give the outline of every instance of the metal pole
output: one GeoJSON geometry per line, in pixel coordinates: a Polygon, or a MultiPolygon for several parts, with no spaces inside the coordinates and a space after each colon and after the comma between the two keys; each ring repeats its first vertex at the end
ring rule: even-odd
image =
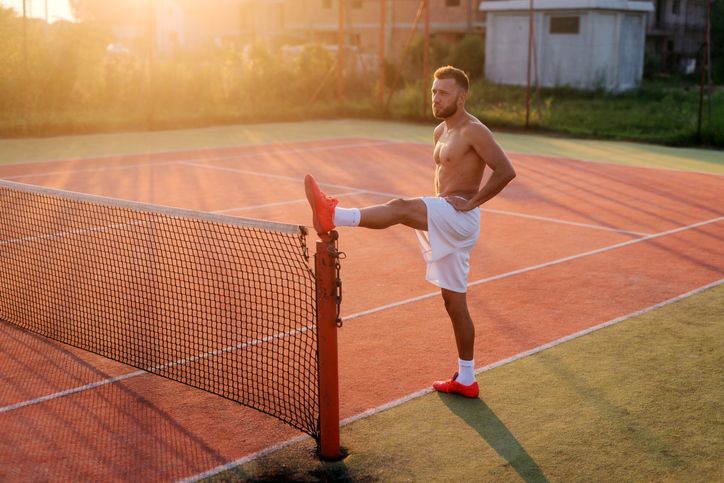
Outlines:
{"type": "Polygon", "coordinates": [[[706,32],[707,40],[706,38],[707,52],[707,88],[708,110],[708,120],[711,121],[712,103],[713,88],[712,84],[711,51],[711,11],[714,0],[709,0],[707,3],[707,17],[706,32]]]}
{"type": "Polygon", "coordinates": [[[385,33],[386,13],[386,0],[380,0],[380,16],[379,49],[378,53],[379,59],[379,82],[378,101],[380,106],[384,105],[385,85],[385,45],[386,37],[385,33]]]}
{"type": "Polygon", "coordinates": [[[341,455],[340,447],[339,390],[338,367],[337,328],[337,305],[335,243],[337,232],[334,231],[320,235],[316,244],[315,267],[318,321],[317,322],[319,357],[320,436],[320,455],[326,459],[338,459],[341,455]]]}
{"type": "Polygon", "coordinates": [[[346,0],[339,0],[338,35],[337,75],[337,93],[338,101],[341,105],[344,99],[344,53],[345,35],[344,26],[345,6],[346,0]]]}
{"type": "Polygon", "coordinates": [[[708,52],[708,42],[709,8],[710,2],[707,0],[707,23],[704,32],[704,42],[700,51],[700,80],[698,113],[697,126],[697,140],[700,144],[702,140],[701,129],[702,131],[702,123],[704,95],[705,75],[705,69],[709,68],[707,64],[708,52]]]}
{"type": "Polygon", "coordinates": [[[147,78],[148,86],[148,95],[146,109],[148,127],[152,126],[154,119],[154,67],[155,29],[155,4],[154,0],[148,0],[147,5],[147,33],[148,37],[147,54],[147,64],[148,74],[147,78]]]}
{"type": "Polygon", "coordinates": [[[427,116],[428,108],[428,99],[430,95],[429,90],[430,65],[429,56],[430,24],[430,4],[429,0],[423,0],[425,12],[424,23],[424,34],[423,57],[423,111],[423,117],[427,116]]]}
{"type": "Polygon", "coordinates": [[[388,111],[393,96],[396,88],[401,77],[401,70],[408,53],[416,32],[423,13],[423,1],[421,0],[415,18],[408,40],[403,51],[396,69],[395,76],[386,100],[385,111],[388,111]]]}
{"type": "Polygon", "coordinates": [[[529,128],[530,112],[530,106],[531,74],[532,55],[533,35],[533,0],[529,0],[529,24],[528,47],[527,72],[527,80],[525,102],[526,106],[525,129],[529,128]]]}
{"type": "Polygon", "coordinates": [[[27,25],[28,21],[27,16],[27,9],[26,0],[22,0],[22,5],[23,25],[22,29],[23,33],[23,53],[24,63],[27,70],[28,64],[28,53],[27,30],[27,25]]]}

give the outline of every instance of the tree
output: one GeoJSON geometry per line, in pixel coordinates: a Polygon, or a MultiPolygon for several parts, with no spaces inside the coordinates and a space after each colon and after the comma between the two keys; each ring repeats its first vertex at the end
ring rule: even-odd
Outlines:
{"type": "Polygon", "coordinates": [[[92,21],[107,25],[115,23],[128,23],[134,20],[142,19],[147,12],[149,0],[125,0],[121,1],[111,0],[69,0],[72,12],[75,17],[82,22],[87,22],[92,21]]]}
{"type": "Polygon", "coordinates": [[[711,19],[711,48],[712,70],[713,77],[715,82],[720,84],[724,83],[724,0],[716,0],[712,2],[711,19]]]}

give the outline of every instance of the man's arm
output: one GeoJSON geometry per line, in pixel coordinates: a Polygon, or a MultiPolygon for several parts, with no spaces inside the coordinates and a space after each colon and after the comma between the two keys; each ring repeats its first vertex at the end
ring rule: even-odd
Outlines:
{"type": "Polygon", "coordinates": [[[492,175],[474,197],[466,202],[458,198],[450,200],[454,207],[461,211],[468,211],[483,204],[501,192],[506,185],[516,177],[516,173],[510,161],[493,137],[489,129],[480,123],[470,123],[462,132],[463,137],[468,141],[477,154],[492,170],[492,175]]]}

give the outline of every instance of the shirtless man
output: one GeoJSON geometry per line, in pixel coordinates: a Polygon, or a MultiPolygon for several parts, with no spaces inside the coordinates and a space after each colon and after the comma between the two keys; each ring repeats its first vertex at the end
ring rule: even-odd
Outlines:
{"type": "Polygon", "coordinates": [[[475,329],[468,310],[466,296],[470,253],[479,235],[480,214],[478,207],[498,194],[516,175],[511,163],[490,132],[478,119],[466,112],[465,103],[469,87],[469,80],[464,72],[448,65],[435,71],[432,89],[432,106],[434,117],[444,120],[434,129],[435,196],[410,199],[395,199],[385,204],[358,209],[346,209],[337,207],[338,200],[323,194],[310,174],[305,179],[305,190],[312,209],[315,231],[325,233],[337,226],[358,226],[376,229],[383,229],[400,223],[416,230],[427,268],[426,279],[440,288],[445,307],[453,326],[459,359],[459,370],[450,380],[433,382],[433,388],[439,391],[477,398],[480,390],[474,376],[474,349],[475,329]],[[486,183],[481,187],[485,166],[491,167],[492,174],[486,183]]]}

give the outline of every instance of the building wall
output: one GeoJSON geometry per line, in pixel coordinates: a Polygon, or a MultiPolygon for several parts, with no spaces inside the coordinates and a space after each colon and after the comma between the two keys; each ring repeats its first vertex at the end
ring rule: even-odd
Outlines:
{"type": "Polygon", "coordinates": [[[588,87],[590,80],[590,71],[591,43],[589,37],[592,25],[589,25],[590,16],[587,12],[573,11],[566,11],[562,12],[549,12],[538,14],[543,17],[543,30],[537,32],[537,43],[541,45],[540,55],[538,59],[541,74],[540,78],[542,86],[557,86],[564,85],[583,88],[588,87]],[[551,22],[555,19],[572,19],[577,18],[579,22],[579,29],[577,33],[551,33],[551,22]]]}
{"type": "MultiPolygon", "coordinates": [[[[300,42],[317,42],[333,44],[338,43],[339,0],[285,0],[286,30],[300,42]]],[[[477,11],[478,0],[460,0],[457,6],[447,6],[446,0],[430,0],[430,33],[448,41],[455,41],[468,32],[477,32],[482,35],[484,14],[477,11]]],[[[347,43],[354,46],[367,53],[377,53],[379,49],[381,12],[379,0],[361,0],[358,4],[352,0],[347,0],[347,9],[345,15],[345,26],[347,30],[347,43]]],[[[409,38],[420,2],[416,0],[387,0],[386,5],[385,18],[386,56],[393,57],[400,54],[409,38]]],[[[422,32],[424,18],[420,18],[418,32],[422,32]]]]}
{"type": "Polygon", "coordinates": [[[619,33],[618,15],[613,12],[599,12],[589,20],[591,31],[589,48],[597,54],[588,56],[591,76],[590,81],[595,88],[602,88],[608,90],[615,90],[618,79],[618,70],[619,56],[618,41],[619,33]]]}
{"type": "Polygon", "coordinates": [[[647,19],[647,27],[646,50],[649,55],[659,60],[664,68],[671,70],[676,70],[684,67],[686,63],[695,58],[705,32],[707,0],[654,0],[655,11],[648,14],[647,19]]]}
{"type": "Polygon", "coordinates": [[[640,83],[643,73],[643,68],[645,36],[644,16],[633,14],[622,14],[621,19],[619,60],[618,65],[619,73],[617,90],[628,90],[637,87],[640,83]]]}
{"type": "MultiPolygon", "coordinates": [[[[645,19],[644,13],[606,10],[555,10],[534,12],[535,47],[531,61],[531,82],[545,87],[564,86],[586,89],[605,89],[611,91],[622,91],[636,87],[641,81],[643,70],[645,19]]],[[[498,84],[526,85],[528,76],[528,13],[520,11],[495,11],[488,13],[486,36],[486,78],[498,84]]]]}
{"type": "Polygon", "coordinates": [[[486,50],[485,67],[486,77],[494,83],[525,85],[527,81],[528,37],[528,15],[523,13],[489,13],[486,37],[486,50]]]}

